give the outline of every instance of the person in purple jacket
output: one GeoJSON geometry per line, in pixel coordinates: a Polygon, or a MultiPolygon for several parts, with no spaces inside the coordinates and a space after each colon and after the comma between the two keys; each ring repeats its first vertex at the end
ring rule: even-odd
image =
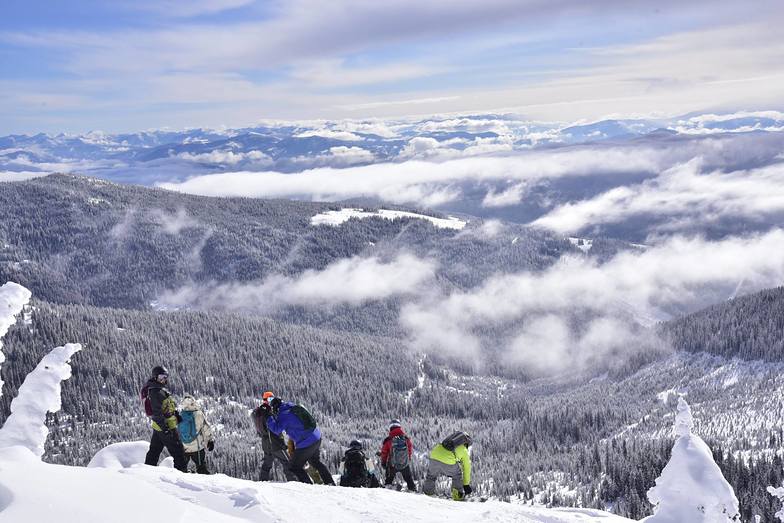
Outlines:
{"type": "Polygon", "coordinates": [[[302,406],[288,402],[283,402],[280,398],[274,397],[269,402],[273,414],[267,418],[267,426],[272,433],[280,435],[285,431],[288,437],[294,441],[295,450],[289,465],[291,471],[302,483],[313,483],[303,467],[308,462],[319,474],[324,484],[336,485],[327,467],[320,461],[321,434],[312,415],[302,406]]]}

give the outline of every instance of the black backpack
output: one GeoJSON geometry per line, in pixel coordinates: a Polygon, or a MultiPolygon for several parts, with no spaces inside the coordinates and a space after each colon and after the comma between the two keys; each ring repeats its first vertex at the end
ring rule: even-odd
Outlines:
{"type": "Polygon", "coordinates": [[[368,472],[366,462],[366,457],[363,451],[356,449],[351,449],[345,452],[344,463],[344,477],[342,482],[345,486],[356,487],[364,487],[368,486],[368,472]]]}
{"type": "Polygon", "coordinates": [[[464,444],[468,447],[471,443],[471,439],[469,435],[462,431],[455,431],[442,441],[441,444],[446,450],[450,451],[454,451],[456,447],[464,444]]]}

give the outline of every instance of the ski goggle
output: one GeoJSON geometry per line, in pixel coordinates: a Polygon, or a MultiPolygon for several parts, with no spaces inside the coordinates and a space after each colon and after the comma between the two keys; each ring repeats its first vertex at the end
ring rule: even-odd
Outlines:
{"type": "Polygon", "coordinates": [[[160,381],[167,381],[169,376],[168,374],[158,374],[157,379],[160,381]]]}
{"type": "Polygon", "coordinates": [[[263,402],[267,404],[270,404],[275,397],[273,396],[268,396],[264,398],[263,397],[263,402]]]}

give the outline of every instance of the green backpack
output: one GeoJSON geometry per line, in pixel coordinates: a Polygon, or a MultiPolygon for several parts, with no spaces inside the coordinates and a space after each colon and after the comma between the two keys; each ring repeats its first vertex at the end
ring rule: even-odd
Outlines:
{"type": "Polygon", "coordinates": [[[305,407],[299,404],[298,404],[291,408],[291,412],[299,418],[303,425],[306,430],[312,430],[316,428],[317,424],[315,419],[305,407]]]}

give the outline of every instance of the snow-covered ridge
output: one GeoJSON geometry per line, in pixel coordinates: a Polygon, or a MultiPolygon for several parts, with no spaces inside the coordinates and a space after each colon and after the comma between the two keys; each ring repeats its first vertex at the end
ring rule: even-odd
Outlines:
{"type": "MultiPolygon", "coordinates": [[[[28,302],[31,296],[31,292],[22,286],[12,282],[8,282],[0,287],[0,367],[5,359],[2,349],[2,338],[8,330],[15,322],[16,317],[28,302]]],[[[0,396],[2,393],[3,382],[0,378],[0,396]]]]}
{"type": "Polygon", "coordinates": [[[339,210],[332,210],[312,216],[310,223],[314,226],[325,225],[338,226],[352,218],[360,218],[379,217],[391,220],[399,218],[411,218],[427,220],[433,224],[437,228],[460,230],[466,226],[467,222],[451,216],[447,218],[438,218],[411,212],[382,209],[378,211],[366,211],[361,209],[351,208],[346,208],[339,210]]]}

